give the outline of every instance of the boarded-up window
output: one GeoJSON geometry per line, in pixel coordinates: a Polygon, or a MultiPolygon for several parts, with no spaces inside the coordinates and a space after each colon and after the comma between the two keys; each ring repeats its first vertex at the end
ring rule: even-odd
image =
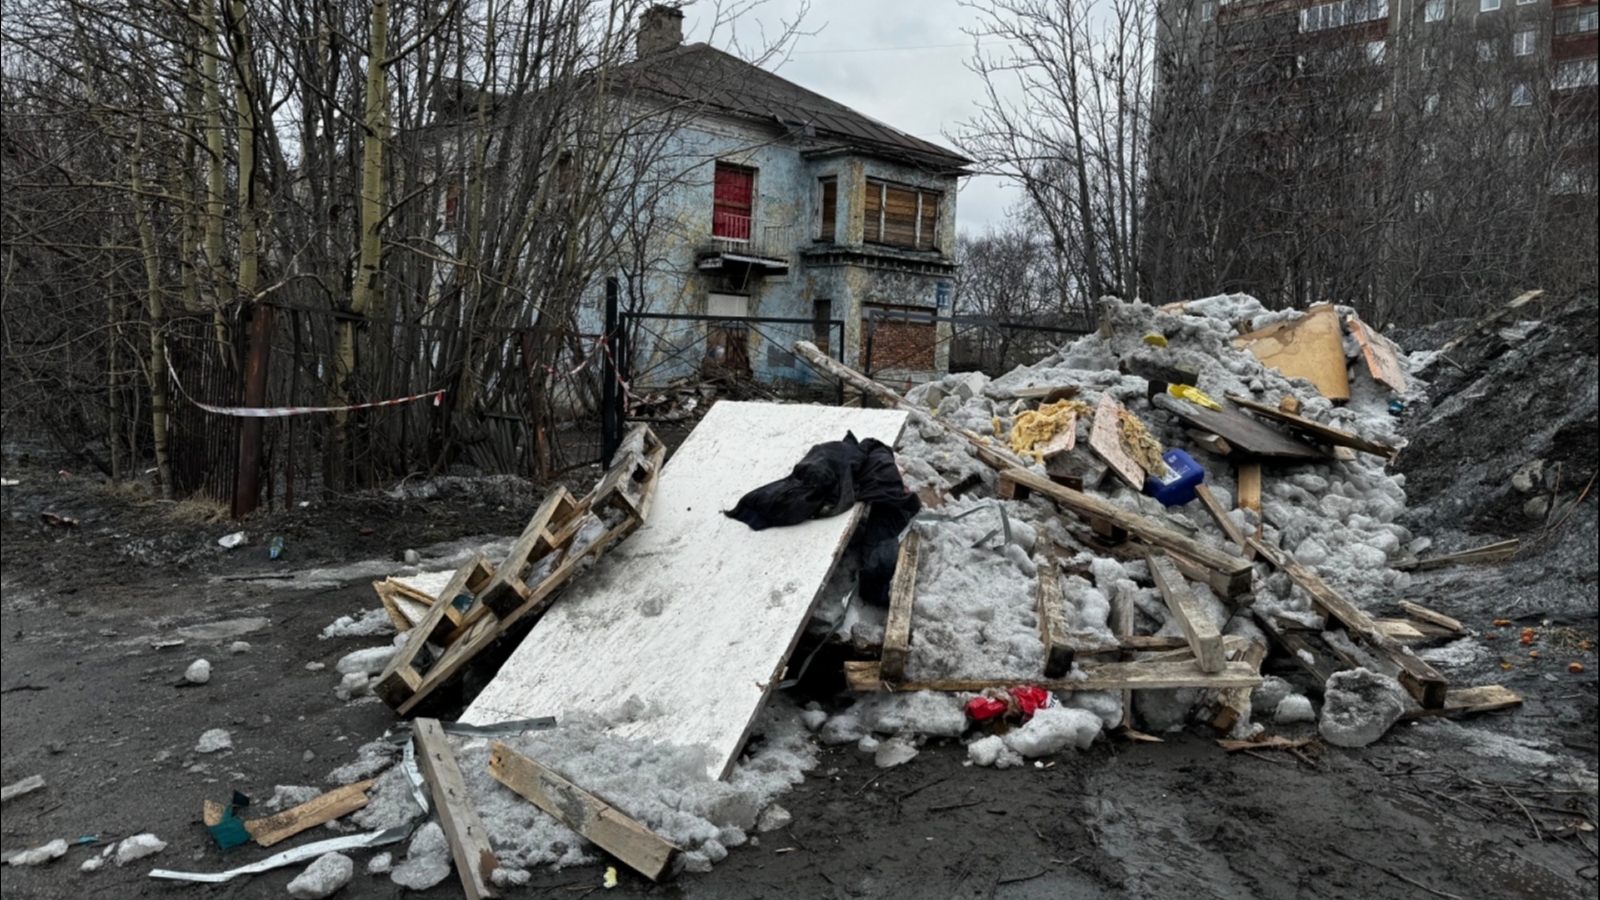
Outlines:
{"type": "Polygon", "coordinates": [[[927,372],[935,368],[938,339],[935,323],[928,320],[936,310],[924,307],[908,307],[868,304],[863,309],[861,355],[865,372],[900,371],[927,372]]]}
{"type": "Polygon", "coordinates": [[[820,221],[818,239],[831,242],[836,240],[837,194],[837,181],[833,178],[827,178],[820,181],[819,219],[820,221]]]}
{"type": "Polygon", "coordinates": [[[864,241],[918,250],[937,250],[939,193],[867,180],[864,201],[864,241]]]}
{"type": "Polygon", "coordinates": [[[718,162],[715,167],[714,181],[713,236],[731,240],[748,241],[751,236],[751,218],[753,206],[755,170],[718,162]]]}

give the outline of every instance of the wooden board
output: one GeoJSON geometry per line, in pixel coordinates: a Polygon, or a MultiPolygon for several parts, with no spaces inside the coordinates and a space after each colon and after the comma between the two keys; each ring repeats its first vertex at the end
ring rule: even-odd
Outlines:
{"type": "Polygon", "coordinates": [[[1330,444],[1347,447],[1387,458],[1392,460],[1398,453],[1398,448],[1363,438],[1350,432],[1310,420],[1298,415],[1239,395],[1230,394],[1225,397],[1237,405],[1256,414],[1288,424],[1293,428],[1312,437],[1330,444]]]}
{"type": "Polygon", "coordinates": [[[1249,546],[1241,529],[1230,517],[1207,485],[1203,483],[1195,486],[1196,496],[1200,499],[1203,506],[1219,527],[1241,550],[1247,559],[1254,558],[1254,550],[1249,546]]]}
{"type": "Polygon", "coordinates": [[[1145,552],[1151,574],[1171,613],[1178,619],[1201,670],[1208,673],[1221,672],[1225,664],[1220,631],[1208,616],[1186,581],[1167,555],[1159,549],[1151,548],[1145,552]]]}
{"type": "Polygon", "coordinates": [[[1282,321],[1234,339],[1234,346],[1247,350],[1265,366],[1279,369],[1286,377],[1304,378],[1312,383],[1323,396],[1333,401],[1347,401],[1351,396],[1346,368],[1341,329],[1336,312],[1331,304],[1318,304],[1309,308],[1301,318],[1290,321],[1282,321]]]}
{"type": "Polygon", "coordinates": [[[570,588],[531,632],[459,720],[478,725],[534,716],[603,712],[638,696],[652,711],[616,728],[618,736],[706,747],[708,775],[721,779],[735,760],[751,725],[807,622],[825,578],[844,549],[861,509],[795,526],[756,531],[722,514],[749,490],[786,476],[813,444],[842,439],[848,432],[894,444],[908,415],[902,411],[720,401],[713,406],[663,470],[649,521],[570,588]]]}
{"type": "MultiPolygon", "coordinates": [[[[1151,519],[1096,497],[1060,485],[1027,469],[1013,468],[1001,473],[1002,481],[1008,480],[1048,497],[1058,504],[1090,520],[1098,519],[1123,529],[1148,543],[1183,556],[1189,561],[1222,576],[1222,594],[1227,597],[1238,596],[1241,586],[1247,592],[1252,568],[1250,561],[1229,554],[1217,547],[1190,537],[1151,519]]],[[[1209,583],[1215,588],[1217,584],[1208,579],[1200,578],[1209,583]]]]}
{"type": "Polygon", "coordinates": [[[1433,624],[1456,634],[1464,633],[1464,627],[1460,621],[1454,618],[1407,600],[1402,600],[1398,602],[1402,610],[1414,618],[1422,620],[1433,624]]]}
{"type": "Polygon", "coordinates": [[[1188,425],[1220,437],[1229,451],[1243,457],[1267,459],[1308,460],[1327,458],[1325,453],[1308,443],[1264,424],[1256,419],[1231,409],[1213,410],[1164,395],[1157,395],[1155,405],[1177,416],[1188,425]]]}
{"type": "Polygon", "coordinates": [[[1257,612],[1255,618],[1265,634],[1284,651],[1288,658],[1311,675],[1319,692],[1330,677],[1340,671],[1340,667],[1317,647],[1312,645],[1303,633],[1283,628],[1269,616],[1257,612]]]}
{"type": "Polygon", "coordinates": [[[921,535],[913,528],[900,546],[891,588],[881,657],[884,671],[894,678],[903,677],[910,655],[909,647],[917,568],[920,558],[921,535]]]}
{"type": "MultiPolygon", "coordinates": [[[[1204,717],[1209,719],[1214,728],[1224,734],[1231,733],[1234,727],[1250,708],[1251,691],[1242,687],[1207,693],[1208,697],[1201,702],[1205,710],[1204,717]]],[[[1266,655],[1266,645],[1258,641],[1251,641],[1245,648],[1229,656],[1259,668],[1266,655]]]]}
{"type": "Polygon", "coordinates": [[[1361,347],[1370,372],[1374,380],[1398,393],[1404,393],[1407,388],[1407,379],[1400,361],[1401,352],[1399,347],[1386,336],[1369,326],[1357,316],[1353,314],[1344,320],[1361,347]]]}
{"type": "Polygon", "coordinates": [[[245,828],[259,846],[268,847],[311,828],[328,822],[365,807],[369,801],[366,792],[374,784],[374,780],[366,780],[345,786],[317,797],[305,803],[271,816],[244,821],[245,828]]]}
{"type": "Polygon", "coordinates": [[[1243,662],[1230,662],[1218,673],[1203,672],[1192,658],[1179,660],[1086,663],[1079,666],[1084,678],[1036,679],[943,679],[930,681],[894,683],[883,681],[878,663],[849,661],[845,663],[846,682],[852,691],[896,691],[981,692],[992,688],[1001,689],[1031,685],[1054,691],[1110,691],[1185,688],[1252,688],[1263,681],[1255,667],[1243,662]]]}
{"type": "Polygon", "coordinates": [[[1397,562],[1392,567],[1404,571],[1424,571],[1456,564],[1487,563],[1499,563],[1512,561],[1521,546],[1518,538],[1493,543],[1476,548],[1423,559],[1397,562]]]}
{"type": "Polygon", "coordinates": [[[571,829],[654,882],[671,873],[673,862],[680,848],[646,828],[601,798],[582,789],[551,769],[511,749],[501,742],[492,741],[489,769],[491,776],[527,799],[571,829]]]}
{"type": "Polygon", "coordinates": [[[1120,405],[1107,393],[1102,395],[1094,414],[1089,441],[1090,449],[1109,465],[1114,472],[1135,490],[1143,492],[1146,481],[1146,470],[1128,455],[1124,447],[1119,427],[1120,405]]]}
{"type": "Polygon", "coordinates": [[[1253,537],[1250,544],[1273,566],[1289,575],[1291,580],[1309,595],[1322,613],[1343,625],[1352,635],[1365,643],[1370,651],[1383,655],[1399,667],[1398,679],[1424,708],[1435,709],[1444,705],[1448,681],[1430,665],[1409,652],[1382,631],[1368,614],[1356,607],[1328,585],[1313,571],[1296,560],[1285,551],[1253,537]]]}
{"type": "Polygon", "coordinates": [[[500,896],[492,886],[492,876],[499,863],[490,845],[486,829],[472,803],[456,760],[438,720],[419,717],[414,723],[413,730],[418,765],[429,785],[441,825],[451,849],[457,871],[468,900],[480,900],[500,896]]]}
{"type": "Polygon", "coordinates": [[[1447,692],[1445,702],[1441,707],[1434,709],[1411,709],[1402,718],[1410,719],[1434,716],[1463,715],[1509,709],[1522,705],[1523,699],[1513,691],[1501,685],[1488,685],[1451,689],[1447,692]]]}
{"type": "MultiPolygon", "coordinates": [[[[1076,649],[1069,633],[1060,581],[1061,575],[1059,564],[1051,553],[1039,567],[1037,597],[1038,614],[1044,657],[1043,671],[1047,678],[1059,678],[1070,670],[1076,649]]],[[[886,667],[882,676],[892,681],[898,679],[886,667]]]]}

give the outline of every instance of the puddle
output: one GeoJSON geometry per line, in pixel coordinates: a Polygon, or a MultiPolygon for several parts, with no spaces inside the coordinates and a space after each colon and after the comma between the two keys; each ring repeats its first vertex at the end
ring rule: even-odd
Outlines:
{"type": "Polygon", "coordinates": [[[270,626],[270,620],[264,617],[247,617],[242,618],[222,620],[179,628],[170,633],[170,637],[191,641],[221,641],[262,630],[270,626]]]}

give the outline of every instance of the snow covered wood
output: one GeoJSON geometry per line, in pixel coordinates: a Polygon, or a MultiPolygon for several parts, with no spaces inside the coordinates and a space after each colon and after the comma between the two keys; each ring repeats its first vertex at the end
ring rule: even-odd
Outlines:
{"type": "Polygon", "coordinates": [[[707,748],[707,774],[720,779],[729,771],[769,690],[779,678],[833,566],[843,552],[860,511],[759,532],[722,514],[749,490],[786,476],[812,445],[843,439],[848,432],[894,444],[908,415],[899,411],[721,401],[714,405],[663,470],[650,519],[632,537],[570,588],[531,632],[460,720],[480,726],[527,717],[612,709],[636,697],[640,712],[615,727],[617,735],[707,748]]]}
{"type": "Polygon", "coordinates": [[[1283,422],[1293,429],[1327,443],[1373,454],[1392,460],[1399,452],[1397,448],[1363,438],[1353,433],[1317,422],[1272,406],[1235,394],[1227,394],[1226,398],[1237,405],[1261,416],[1283,422]]]}
{"type": "Polygon", "coordinates": [[[1182,575],[1167,555],[1158,549],[1150,548],[1145,553],[1152,577],[1164,599],[1168,609],[1179,622],[1202,671],[1213,673],[1221,671],[1225,665],[1220,631],[1210,619],[1182,575]]]}
{"type": "Polygon", "coordinates": [[[1409,652],[1386,634],[1371,617],[1329,586],[1313,571],[1293,558],[1289,553],[1253,537],[1249,543],[1273,566],[1289,575],[1292,581],[1309,595],[1315,604],[1325,615],[1338,621],[1353,635],[1360,639],[1373,651],[1385,657],[1399,668],[1398,679],[1410,694],[1427,710],[1444,707],[1448,681],[1430,665],[1409,652]]]}
{"type": "Polygon", "coordinates": [[[429,785],[443,830],[455,861],[455,866],[468,900],[498,897],[489,880],[499,864],[490,845],[487,831],[467,791],[458,765],[438,720],[429,718],[418,718],[413,729],[418,764],[429,785]]]}
{"type": "Polygon", "coordinates": [[[1218,574],[1222,579],[1211,585],[1226,597],[1233,597],[1248,591],[1251,563],[1218,548],[1190,537],[1146,517],[1101,499],[1058,484],[1027,469],[1012,468],[1001,472],[1002,478],[1044,495],[1064,507],[1089,519],[1098,519],[1119,527],[1149,543],[1182,555],[1190,561],[1218,574]]]}
{"type": "Polygon", "coordinates": [[[1085,663],[1078,668],[1078,676],[1052,679],[942,679],[927,681],[891,683],[884,680],[878,663],[851,661],[845,663],[846,680],[850,690],[864,692],[891,690],[901,692],[925,691],[978,693],[993,688],[1003,689],[1022,686],[1037,686],[1053,691],[1109,691],[1184,688],[1252,688],[1263,681],[1257,667],[1244,662],[1227,662],[1220,672],[1208,673],[1201,670],[1193,658],[1173,660],[1143,660],[1131,662],[1085,663]]]}
{"type": "Polygon", "coordinates": [[[645,827],[606,801],[582,789],[551,769],[513,750],[500,741],[493,741],[488,771],[496,779],[622,862],[655,882],[671,872],[672,862],[681,849],[645,827]]]}
{"type": "MultiPolygon", "coordinates": [[[[1060,565],[1053,557],[1039,567],[1038,584],[1038,612],[1044,655],[1044,675],[1049,678],[1057,678],[1065,675],[1072,665],[1075,650],[1069,631],[1060,580],[1060,565]]],[[[882,676],[895,681],[895,675],[885,670],[882,676]]]]}
{"type": "Polygon", "coordinates": [[[917,569],[920,558],[921,535],[913,528],[900,546],[895,573],[891,588],[881,659],[886,677],[897,679],[903,676],[910,654],[909,648],[917,569]]]}

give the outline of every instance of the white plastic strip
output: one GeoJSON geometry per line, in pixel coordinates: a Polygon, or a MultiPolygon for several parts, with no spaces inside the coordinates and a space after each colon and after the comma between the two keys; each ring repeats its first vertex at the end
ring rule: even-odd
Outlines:
{"type": "Polygon", "coordinates": [[[217,873],[182,872],[156,868],[148,874],[151,878],[208,883],[224,883],[242,875],[255,874],[313,859],[326,853],[358,848],[368,848],[399,842],[409,836],[416,822],[409,822],[386,830],[336,838],[300,846],[274,855],[258,862],[217,873]]]}

